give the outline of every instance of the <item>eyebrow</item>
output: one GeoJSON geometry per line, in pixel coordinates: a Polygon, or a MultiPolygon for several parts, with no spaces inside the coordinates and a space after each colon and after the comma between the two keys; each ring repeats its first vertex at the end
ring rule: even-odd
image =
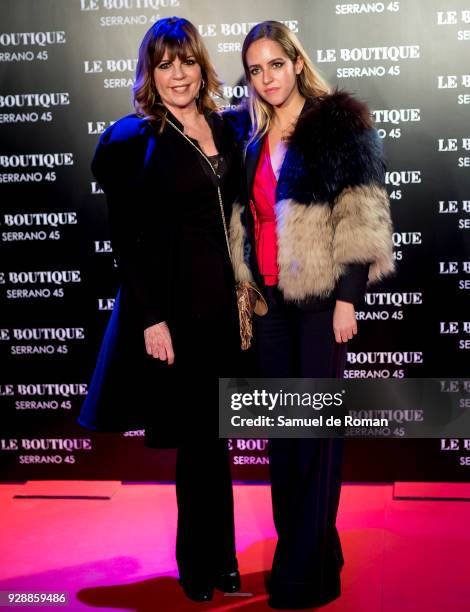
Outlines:
{"type": "MultiPolygon", "coordinates": [[[[269,61],[268,64],[271,64],[280,61],[285,61],[285,58],[277,57],[279,58],[275,58],[269,61]]],[[[258,64],[248,65],[249,70],[250,69],[256,67],[260,67],[260,65],[258,64]]]]}
{"type": "MultiPolygon", "coordinates": [[[[175,58],[173,58],[173,60],[169,58],[166,59],[162,58],[159,63],[159,64],[164,63],[172,62],[175,58]]],[[[184,60],[192,59],[196,59],[194,55],[189,55],[185,57],[184,60]]],[[[177,57],[176,55],[175,57],[177,57]]]]}

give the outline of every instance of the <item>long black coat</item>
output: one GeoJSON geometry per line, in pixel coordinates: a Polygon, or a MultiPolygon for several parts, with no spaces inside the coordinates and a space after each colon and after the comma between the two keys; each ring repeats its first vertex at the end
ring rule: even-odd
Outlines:
{"type": "MultiPolygon", "coordinates": [[[[225,239],[217,191],[217,179],[208,164],[186,139],[167,123],[161,133],[147,120],[129,114],[103,132],[92,163],[92,171],[107,197],[112,244],[122,281],[104,337],[87,397],[77,421],[86,428],[100,431],[115,432],[145,428],[147,447],[174,447],[189,435],[209,435],[217,438],[217,376],[232,376],[232,368],[239,356],[239,335],[233,273],[225,239]],[[145,354],[144,328],[167,320],[175,349],[175,364],[170,366],[145,354]]],[[[220,183],[226,218],[230,220],[232,204],[239,188],[241,159],[230,123],[216,112],[206,114],[218,151],[224,155],[228,168],[220,183]]],[[[182,131],[184,126],[169,112],[168,116],[182,131]]]]}

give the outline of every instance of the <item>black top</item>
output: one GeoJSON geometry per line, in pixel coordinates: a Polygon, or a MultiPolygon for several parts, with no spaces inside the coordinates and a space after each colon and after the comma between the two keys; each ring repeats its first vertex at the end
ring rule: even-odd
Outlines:
{"type": "Polygon", "coordinates": [[[207,156],[213,167],[216,173],[218,178],[221,179],[224,175],[227,170],[227,165],[223,156],[219,153],[211,156],[207,156]]]}

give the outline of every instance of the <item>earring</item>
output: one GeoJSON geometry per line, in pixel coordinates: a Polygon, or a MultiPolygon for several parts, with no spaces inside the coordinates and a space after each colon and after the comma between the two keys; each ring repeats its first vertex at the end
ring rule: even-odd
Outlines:
{"type": "Polygon", "coordinates": [[[205,85],[205,82],[203,78],[201,84],[201,85],[197,95],[196,98],[196,100],[199,100],[200,96],[200,92],[204,89],[205,85]]]}

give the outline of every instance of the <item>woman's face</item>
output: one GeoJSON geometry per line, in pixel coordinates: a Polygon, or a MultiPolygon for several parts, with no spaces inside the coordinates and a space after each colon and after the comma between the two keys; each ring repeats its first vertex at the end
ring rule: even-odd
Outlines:
{"type": "Polygon", "coordinates": [[[169,60],[169,53],[165,51],[163,58],[156,66],[154,70],[154,82],[163,104],[168,107],[173,107],[184,108],[194,103],[201,87],[202,79],[201,69],[194,56],[190,55],[184,59],[180,59],[177,55],[173,60],[169,60]]]}
{"type": "Polygon", "coordinates": [[[303,68],[303,60],[299,57],[294,64],[287,56],[279,43],[265,38],[256,41],[250,45],[247,51],[246,58],[250,76],[250,82],[260,97],[273,106],[282,106],[292,94],[298,91],[297,82],[297,76],[303,68]]]}

